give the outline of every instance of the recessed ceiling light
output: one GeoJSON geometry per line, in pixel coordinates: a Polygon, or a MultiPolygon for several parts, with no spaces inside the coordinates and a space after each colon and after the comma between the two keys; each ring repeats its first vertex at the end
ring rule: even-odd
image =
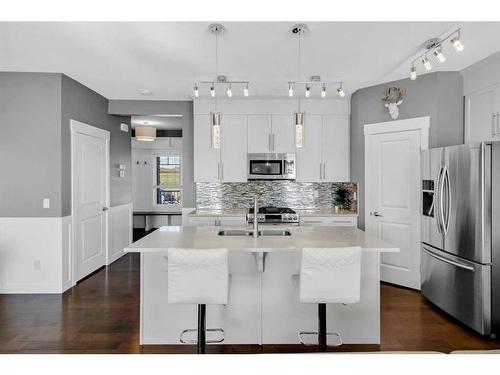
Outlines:
{"type": "Polygon", "coordinates": [[[141,95],[149,96],[152,95],[152,91],[147,89],[142,89],[139,91],[141,95]]]}

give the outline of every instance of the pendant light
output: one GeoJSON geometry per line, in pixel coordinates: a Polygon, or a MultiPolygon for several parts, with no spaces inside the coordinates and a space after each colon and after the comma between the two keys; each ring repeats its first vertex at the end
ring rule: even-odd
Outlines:
{"type": "Polygon", "coordinates": [[[156,135],[156,128],[148,126],[137,126],[135,129],[135,136],[136,140],[141,141],[155,141],[156,135]]]}
{"type": "MultiPolygon", "coordinates": [[[[298,111],[294,113],[294,118],[295,146],[299,148],[304,147],[304,135],[305,137],[304,125],[305,113],[301,111],[301,100],[298,96],[298,111]]],[[[301,35],[309,30],[306,24],[298,24],[293,27],[291,31],[293,35],[297,35],[298,39],[298,76],[297,80],[300,81],[301,77],[301,35]]],[[[293,94],[293,86],[289,85],[289,95],[292,96],[293,94]]],[[[306,97],[309,97],[310,93],[310,87],[306,87],[306,97]]]]}
{"type": "MultiPolygon", "coordinates": [[[[214,111],[210,113],[211,137],[211,144],[212,148],[217,149],[221,149],[221,113],[217,111],[217,98],[215,92],[214,85],[212,85],[211,90],[211,95],[214,99],[214,111]]],[[[215,35],[215,77],[218,77],[218,37],[225,29],[223,25],[219,24],[212,24],[208,27],[210,32],[215,35]]],[[[227,92],[228,97],[232,97],[232,92],[229,86],[227,92]]]]}

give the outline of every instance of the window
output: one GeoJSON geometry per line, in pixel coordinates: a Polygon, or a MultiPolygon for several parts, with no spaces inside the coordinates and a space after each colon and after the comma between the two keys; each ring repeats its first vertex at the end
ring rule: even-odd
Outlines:
{"type": "Polygon", "coordinates": [[[156,205],[177,205],[181,204],[182,189],[181,158],[180,156],[156,156],[156,205]]]}

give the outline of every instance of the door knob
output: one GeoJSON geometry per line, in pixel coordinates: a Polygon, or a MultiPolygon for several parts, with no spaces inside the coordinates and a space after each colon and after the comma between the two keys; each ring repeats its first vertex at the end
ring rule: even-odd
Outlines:
{"type": "Polygon", "coordinates": [[[102,211],[106,211],[110,208],[107,207],[104,207],[103,206],[102,211]]]}
{"type": "Polygon", "coordinates": [[[376,217],[380,217],[383,216],[376,211],[374,211],[373,210],[372,215],[376,217]]]}

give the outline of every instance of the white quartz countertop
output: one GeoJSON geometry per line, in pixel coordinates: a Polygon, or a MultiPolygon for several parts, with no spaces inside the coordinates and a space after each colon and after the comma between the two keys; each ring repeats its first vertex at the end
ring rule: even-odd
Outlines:
{"type": "MultiPolygon", "coordinates": [[[[212,226],[164,226],[126,247],[124,252],[158,252],[165,251],[169,248],[207,249],[214,248],[227,248],[232,251],[241,251],[262,253],[278,251],[299,251],[304,248],[311,247],[323,248],[330,247],[343,247],[360,246],[364,251],[387,252],[399,252],[399,248],[385,241],[369,235],[363,231],[354,227],[286,227],[293,234],[289,236],[262,236],[255,238],[248,236],[221,236],[217,233],[224,228],[212,226]]],[[[280,226],[280,230],[286,228],[280,226]]]]}

